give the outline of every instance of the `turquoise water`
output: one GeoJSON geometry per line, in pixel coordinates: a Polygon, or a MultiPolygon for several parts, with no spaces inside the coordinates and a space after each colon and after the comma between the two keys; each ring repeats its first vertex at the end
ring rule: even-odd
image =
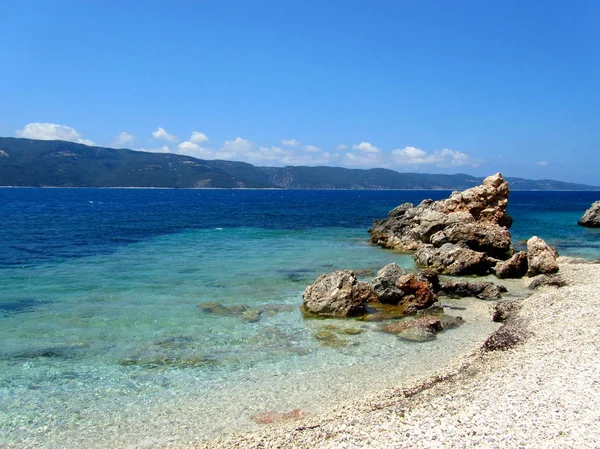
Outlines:
{"type": "MultiPolygon", "coordinates": [[[[442,333],[436,341],[413,345],[381,332],[378,324],[351,320],[304,320],[299,310],[302,292],[319,274],[341,268],[357,269],[366,280],[390,261],[413,269],[412,257],[366,245],[368,222],[401,201],[400,192],[326,192],[321,194],[266,192],[231,193],[163,192],[44,191],[34,198],[35,189],[11,195],[3,204],[2,224],[9,239],[2,241],[0,320],[0,447],[133,447],[137,444],[158,447],[174,440],[183,443],[228,432],[258,428],[251,416],[270,410],[285,411],[296,408],[312,413],[322,412],[337,403],[422,376],[477,347],[496,325],[489,321],[488,303],[475,300],[444,301],[466,320],[465,326],[442,333]],[[334,325],[334,341],[322,341],[314,335],[334,325]]],[[[515,241],[528,237],[528,232],[541,234],[567,254],[598,257],[598,232],[571,224],[578,210],[537,211],[541,202],[524,195],[522,203],[515,202],[515,241]]],[[[508,284],[512,296],[524,295],[520,280],[508,284]]],[[[576,203],[569,196],[567,208],[576,203]]]]}

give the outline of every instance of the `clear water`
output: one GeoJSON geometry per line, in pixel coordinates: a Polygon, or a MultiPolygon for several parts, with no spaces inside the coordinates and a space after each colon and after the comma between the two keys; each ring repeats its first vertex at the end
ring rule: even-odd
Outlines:
{"type": "MultiPolygon", "coordinates": [[[[259,191],[88,189],[0,189],[0,355],[0,447],[125,447],[136,444],[157,445],[175,439],[184,442],[257,426],[250,417],[268,410],[286,411],[297,407],[314,414],[348,398],[398,384],[435,369],[460,354],[470,352],[494,328],[485,303],[473,300],[449,301],[467,321],[463,327],[443,333],[434,343],[408,344],[380,331],[378,324],[349,320],[304,320],[298,310],[303,289],[320,274],[340,268],[363,270],[365,278],[390,261],[412,269],[412,257],[366,245],[368,225],[401,202],[446,197],[448,192],[259,191]],[[216,301],[231,309],[226,313],[210,313],[196,306],[216,301]],[[336,340],[325,342],[314,337],[316,333],[333,325],[336,340]],[[348,328],[362,331],[355,336],[342,332],[348,328]],[[246,313],[232,309],[244,305],[246,313]]],[[[536,233],[558,247],[562,254],[595,258],[600,257],[600,232],[575,225],[578,218],[597,197],[598,192],[514,192],[510,201],[515,243],[536,233]]],[[[518,296],[521,288],[517,281],[508,287],[518,296]]]]}

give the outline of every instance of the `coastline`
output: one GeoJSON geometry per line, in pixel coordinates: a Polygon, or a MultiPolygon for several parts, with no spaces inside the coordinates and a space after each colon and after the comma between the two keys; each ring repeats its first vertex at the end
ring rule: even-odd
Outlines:
{"type": "Polygon", "coordinates": [[[359,398],[342,403],[329,413],[281,424],[267,424],[258,432],[226,436],[208,441],[164,441],[150,447],[193,448],[373,448],[434,447],[563,448],[568,447],[591,448],[600,446],[600,350],[600,264],[582,263],[561,257],[559,269],[569,284],[561,288],[545,287],[524,300],[518,316],[526,322],[530,335],[526,341],[508,350],[488,352],[479,351],[454,361],[431,376],[371,396],[359,398]]]}

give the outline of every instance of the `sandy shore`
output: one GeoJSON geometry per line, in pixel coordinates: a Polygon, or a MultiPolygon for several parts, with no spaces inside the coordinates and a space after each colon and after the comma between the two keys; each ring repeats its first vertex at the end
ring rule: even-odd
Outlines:
{"type": "Polygon", "coordinates": [[[223,437],[216,440],[184,444],[176,443],[168,447],[193,448],[423,448],[471,447],[492,448],[600,448],[600,264],[569,263],[563,259],[560,268],[569,285],[561,288],[545,287],[526,299],[519,314],[530,334],[526,341],[508,350],[476,353],[455,362],[429,378],[366,398],[355,398],[344,403],[326,416],[310,416],[300,421],[265,425],[261,432],[223,437]]]}

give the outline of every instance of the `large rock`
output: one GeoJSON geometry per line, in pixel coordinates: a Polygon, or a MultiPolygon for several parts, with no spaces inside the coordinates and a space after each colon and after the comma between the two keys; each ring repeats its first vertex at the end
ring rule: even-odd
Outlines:
{"type": "Polygon", "coordinates": [[[418,266],[434,270],[440,274],[451,275],[483,275],[488,274],[491,268],[496,262],[488,257],[485,253],[479,252],[457,245],[447,243],[438,248],[431,245],[423,245],[418,248],[414,255],[414,260],[418,266]]]}
{"type": "Polygon", "coordinates": [[[405,293],[396,286],[396,281],[401,277],[405,275],[405,271],[395,263],[391,263],[381,269],[371,283],[371,287],[381,303],[390,304],[398,304],[404,295],[405,293]]]}
{"type": "Polygon", "coordinates": [[[333,317],[346,317],[363,315],[365,312],[366,302],[376,300],[376,296],[368,283],[358,281],[353,271],[349,270],[339,270],[332,273],[322,275],[316,280],[314,284],[306,288],[303,294],[303,300],[302,309],[304,313],[333,317]]]}
{"type": "Polygon", "coordinates": [[[393,209],[385,220],[377,220],[370,230],[372,243],[385,247],[405,251],[415,251],[423,244],[431,244],[438,248],[447,243],[462,243],[472,250],[483,252],[490,256],[500,259],[507,259],[513,252],[510,243],[510,235],[507,229],[512,223],[512,219],[506,212],[509,189],[501,174],[498,173],[485,179],[483,184],[461,192],[454,192],[448,199],[439,201],[425,200],[415,207],[410,203],[406,203],[393,209]]]}
{"type": "Polygon", "coordinates": [[[415,275],[411,273],[400,277],[396,282],[396,287],[402,292],[401,303],[406,309],[407,313],[416,313],[417,310],[425,309],[430,307],[437,301],[437,296],[430,286],[429,282],[417,279],[415,275]]]}
{"type": "Polygon", "coordinates": [[[495,284],[491,282],[479,282],[457,281],[445,281],[440,286],[440,294],[452,297],[475,297],[479,299],[490,300],[500,299],[502,297],[502,293],[506,292],[506,288],[503,286],[495,284]]]}
{"type": "Polygon", "coordinates": [[[527,253],[521,251],[515,254],[508,260],[497,263],[494,269],[496,276],[501,279],[512,278],[520,278],[526,275],[528,270],[528,260],[527,253]]]}
{"type": "Polygon", "coordinates": [[[581,219],[578,222],[579,225],[589,227],[600,227],[600,201],[595,201],[591,206],[585,213],[581,219]]]}
{"type": "Polygon", "coordinates": [[[559,268],[557,262],[558,253],[555,249],[551,247],[542,239],[536,236],[534,236],[527,241],[528,271],[528,276],[535,276],[541,274],[552,274],[558,272],[559,268]]]}

